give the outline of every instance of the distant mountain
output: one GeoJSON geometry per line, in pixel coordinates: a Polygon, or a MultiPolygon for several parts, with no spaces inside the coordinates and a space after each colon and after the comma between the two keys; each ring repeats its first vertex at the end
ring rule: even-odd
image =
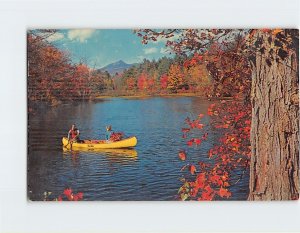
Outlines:
{"type": "Polygon", "coordinates": [[[128,64],[121,60],[118,61],[113,63],[112,63],[100,69],[100,71],[107,71],[109,74],[114,75],[117,73],[119,74],[123,72],[124,70],[129,68],[134,65],[136,64],[128,64]]]}

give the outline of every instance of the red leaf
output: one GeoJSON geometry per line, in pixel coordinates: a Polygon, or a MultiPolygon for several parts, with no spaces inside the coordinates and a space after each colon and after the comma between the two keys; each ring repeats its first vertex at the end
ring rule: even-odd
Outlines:
{"type": "Polygon", "coordinates": [[[201,200],[204,200],[209,201],[213,200],[214,194],[215,196],[214,190],[209,186],[211,185],[207,185],[206,187],[205,185],[204,192],[203,190],[201,200]]]}
{"type": "Polygon", "coordinates": [[[210,187],[212,186],[208,185],[203,189],[208,193],[212,193],[214,190],[210,187]]]}
{"type": "Polygon", "coordinates": [[[202,195],[203,196],[197,199],[199,201],[212,201],[213,197],[214,196],[206,192],[203,192],[202,195]]]}
{"type": "Polygon", "coordinates": [[[193,140],[189,140],[187,143],[188,146],[192,146],[193,144],[193,140]]]}
{"type": "Polygon", "coordinates": [[[221,187],[218,193],[220,197],[224,197],[229,198],[231,196],[231,192],[229,191],[227,190],[229,189],[226,189],[222,187],[221,187]]]}
{"type": "Polygon", "coordinates": [[[246,120],[245,123],[246,124],[250,125],[251,124],[251,120],[246,120]]]}
{"type": "Polygon", "coordinates": [[[205,124],[197,124],[197,128],[202,129],[204,125],[205,124]]]}
{"type": "Polygon", "coordinates": [[[195,141],[196,145],[200,145],[201,144],[201,140],[199,139],[194,139],[194,143],[195,141]]]}
{"type": "Polygon", "coordinates": [[[211,148],[209,151],[209,158],[212,158],[213,156],[213,150],[211,148]]]}
{"type": "Polygon", "coordinates": [[[196,167],[193,165],[190,166],[190,171],[192,175],[194,175],[196,171],[196,167]]]}
{"type": "Polygon", "coordinates": [[[84,193],[80,192],[76,194],[78,195],[77,196],[79,200],[83,199],[83,194],[84,193]]]}
{"type": "Polygon", "coordinates": [[[185,61],[183,65],[184,65],[185,69],[186,68],[190,66],[190,61],[188,60],[186,61],[185,61]]]}
{"type": "Polygon", "coordinates": [[[220,176],[218,175],[214,175],[210,177],[210,181],[214,184],[220,185],[219,186],[223,184],[223,182],[220,176]]]}
{"type": "Polygon", "coordinates": [[[182,132],[186,133],[190,131],[190,128],[182,128],[182,132]]]}
{"type": "Polygon", "coordinates": [[[210,164],[207,164],[203,162],[198,162],[198,163],[202,169],[204,169],[210,166],[208,165],[210,164]]]}
{"type": "Polygon", "coordinates": [[[63,193],[64,195],[68,197],[71,196],[72,192],[72,189],[65,189],[63,193]]]}
{"type": "Polygon", "coordinates": [[[179,157],[182,161],[186,160],[186,153],[184,151],[180,151],[178,155],[179,157]]]}
{"type": "Polygon", "coordinates": [[[205,173],[201,173],[197,175],[196,182],[196,187],[199,188],[203,188],[205,184],[205,181],[206,177],[205,173]]]}

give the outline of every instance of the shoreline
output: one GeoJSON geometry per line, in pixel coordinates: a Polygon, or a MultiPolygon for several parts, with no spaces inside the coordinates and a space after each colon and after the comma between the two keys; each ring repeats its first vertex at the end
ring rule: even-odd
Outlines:
{"type": "MultiPolygon", "coordinates": [[[[154,94],[136,95],[108,95],[98,96],[94,98],[97,99],[101,99],[118,98],[129,98],[127,99],[134,98],[146,98],[163,97],[196,97],[204,99],[210,99],[205,96],[193,93],[175,93],[173,94],[154,94]]],[[[222,98],[218,98],[221,99],[228,99],[232,97],[224,97],[222,98]]],[[[213,98],[212,98],[211,99],[215,99],[213,98]]]]}
{"type": "Polygon", "coordinates": [[[216,100],[233,100],[233,97],[213,97],[209,98],[205,96],[193,93],[175,93],[173,94],[166,94],[140,95],[107,95],[99,96],[95,97],[92,101],[111,99],[117,98],[130,99],[137,99],[156,98],[174,98],[179,97],[177,98],[184,97],[194,97],[199,98],[203,100],[215,101],[216,100]]]}
{"type": "Polygon", "coordinates": [[[33,100],[28,100],[27,106],[31,104],[45,103],[49,105],[54,107],[59,105],[63,103],[82,102],[104,101],[110,99],[118,99],[116,98],[125,99],[137,99],[158,98],[173,98],[190,97],[194,97],[198,98],[202,100],[214,101],[223,100],[232,100],[235,98],[231,97],[215,97],[209,98],[205,96],[193,93],[176,93],[172,94],[157,94],[149,95],[151,94],[145,95],[103,95],[97,96],[92,99],[70,100],[59,100],[55,103],[51,103],[46,101],[37,100],[31,101],[33,100]]]}

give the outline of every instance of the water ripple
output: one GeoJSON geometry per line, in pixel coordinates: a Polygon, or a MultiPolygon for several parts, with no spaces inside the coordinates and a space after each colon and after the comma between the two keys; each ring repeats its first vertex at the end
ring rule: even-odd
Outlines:
{"type": "MultiPolygon", "coordinates": [[[[128,100],[122,99],[93,103],[89,102],[64,105],[53,108],[45,106],[41,106],[37,114],[29,118],[28,163],[28,183],[31,200],[41,200],[44,191],[52,191],[54,196],[58,196],[65,187],[71,187],[75,192],[84,191],[84,200],[175,200],[178,189],[181,184],[179,180],[181,176],[180,170],[183,164],[177,157],[177,153],[185,144],[181,137],[181,130],[184,120],[187,116],[195,116],[201,113],[206,113],[209,102],[194,98],[152,98],[140,100],[136,99],[128,100]],[[128,135],[136,135],[138,139],[138,144],[135,150],[129,151],[124,150],[110,152],[96,151],[64,151],[61,144],[61,138],[67,134],[69,128],[72,123],[76,123],[81,133],[81,138],[104,138],[105,126],[111,124],[115,130],[124,132],[128,135]]],[[[189,158],[192,162],[196,162],[200,159],[206,159],[207,150],[218,140],[219,132],[213,131],[207,128],[211,139],[200,147],[189,149],[189,158]]],[[[246,200],[248,191],[248,174],[245,174],[239,183],[232,187],[233,195],[232,200],[246,200]]],[[[204,118],[207,125],[210,119],[204,118]]]]}

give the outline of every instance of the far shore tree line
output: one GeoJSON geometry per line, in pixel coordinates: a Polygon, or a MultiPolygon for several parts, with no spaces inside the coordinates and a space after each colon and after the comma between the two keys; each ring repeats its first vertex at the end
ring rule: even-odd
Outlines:
{"type": "Polygon", "coordinates": [[[211,96],[213,91],[218,93],[219,96],[223,95],[231,96],[230,90],[225,91],[213,89],[211,77],[215,75],[215,67],[205,64],[196,64],[192,66],[185,65],[190,58],[186,56],[176,56],[172,58],[163,57],[156,61],[144,59],[140,64],[136,64],[121,73],[117,73],[112,75],[105,71],[92,68],[82,62],[75,64],[72,62],[70,54],[47,41],[47,38],[56,33],[56,30],[32,30],[28,32],[27,39],[28,72],[27,76],[28,84],[28,100],[32,103],[42,101],[52,105],[56,105],[63,101],[94,100],[97,96],[152,95],[187,93],[193,93],[200,96],[211,96]]]}
{"type": "Polygon", "coordinates": [[[211,86],[210,76],[208,71],[204,65],[195,66],[190,69],[184,66],[186,58],[177,56],[173,58],[164,57],[156,61],[151,61],[144,59],[142,63],[131,67],[123,72],[122,74],[118,75],[114,78],[115,88],[116,92],[126,95],[157,95],[161,94],[192,93],[199,95],[207,95],[211,86]]]}

